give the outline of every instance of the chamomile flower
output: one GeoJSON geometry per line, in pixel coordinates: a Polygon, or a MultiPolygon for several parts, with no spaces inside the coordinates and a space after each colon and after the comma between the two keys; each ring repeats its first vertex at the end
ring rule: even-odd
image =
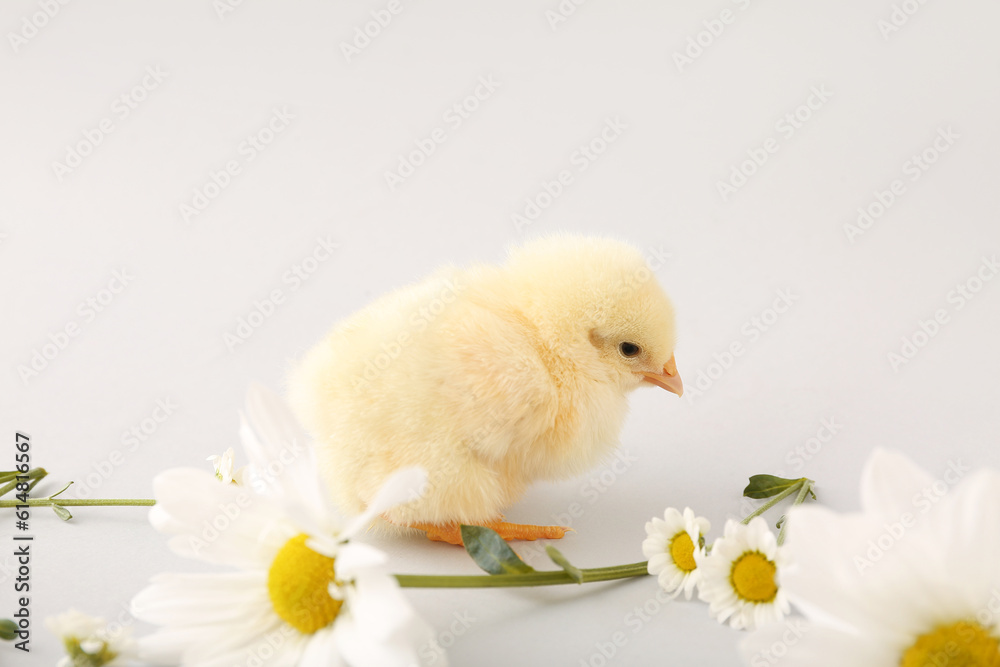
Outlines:
{"type": "Polygon", "coordinates": [[[90,616],[72,609],[59,615],[47,618],[45,622],[47,628],[63,642],[66,653],[57,664],[57,667],[98,667],[118,665],[134,655],[135,643],[131,637],[131,629],[118,626],[113,629],[103,618],[90,616]]]}
{"type": "Polygon", "coordinates": [[[709,604],[709,613],[721,623],[728,622],[731,627],[738,629],[751,629],[780,619],[790,611],[789,603],[779,580],[790,561],[787,550],[777,545],[777,540],[762,517],[756,517],[747,525],[731,520],[727,521],[723,537],[715,541],[709,554],[695,556],[703,576],[699,588],[699,597],[709,604]]]}
{"type": "Polygon", "coordinates": [[[362,515],[347,523],[333,513],[302,433],[280,399],[257,387],[249,392],[246,416],[242,420],[241,437],[250,462],[249,485],[222,484],[208,470],[170,469],[153,480],[157,502],[149,516],[155,528],[171,535],[170,546],[178,554],[232,567],[234,571],[205,574],[161,574],[133,600],[133,614],[162,628],[139,641],[141,658],[154,663],[204,667],[231,665],[418,665],[428,661],[443,664],[430,628],[415,615],[394,578],[385,571],[386,555],[371,547],[350,539],[391,507],[413,499],[426,480],[424,471],[412,468],[393,474],[362,515]]]}
{"type": "Polygon", "coordinates": [[[234,483],[241,485],[246,483],[247,466],[234,471],[235,463],[234,465],[235,456],[234,449],[230,447],[221,455],[214,455],[207,457],[207,460],[213,463],[216,477],[223,483],[227,484],[234,483]]]}
{"type": "Polygon", "coordinates": [[[749,635],[741,647],[747,664],[760,664],[781,652],[781,665],[895,667],[1000,667],[1000,472],[987,470],[970,473],[961,461],[953,462],[935,479],[901,454],[880,449],[873,452],[865,466],[861,482],[861,513],[841,514],[822,507],[796,507],[790,511],[787,547],[797,565],[783,580],[783,588],[806,617],[791,642],[782,625],[749,635]]]}
{"type": "Polygon", "coordinates": [[[697,566],[696,554],[704,555],[704,536],[710,528],[710,523],[706,518],[696,517],[690,508],[685,508],[683,514],[674,508],[667,508],[662,519],[654,518],[645,525],[647,536],[642,545],[643,553],[648,558],[648,573],[657,576],[659,585],[674,598],[683,591],[686,599],[690,600],[693,592],[701,579],[701,574],[697,566]]]}

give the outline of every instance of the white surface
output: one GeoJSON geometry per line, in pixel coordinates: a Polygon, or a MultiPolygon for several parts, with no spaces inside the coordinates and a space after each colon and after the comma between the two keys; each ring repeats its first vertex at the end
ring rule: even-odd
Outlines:
{"type": "MultiPolygon", "coordinates": [[[[511,520],[546,522],[578,502],[584,510],[559,548],[581,567],[640,561],[644,521],[669,505],[694,507],[720,531],[726,517],[741,515],[740,491],[753,472],[783,472],[817,479],[822,502],[847,511],[857,506],[858,470],[877,444],[900,448],[938,475],[956,458],[975,466],[998,466],[1000,281],[993,280],[959,310],[948,294],[1000,250],[997,150],[1000,146],[997,26],[1000,7],[990,2],[926,3],[886,40],[876,24],[892,17],[893,2],[845,2],[585,3],[553,31],[544,14],[558,3],[410,2],[350,64],[338,47],[386,3],[246,2],[220,20],[210,0],[149,4],[118,2],[69,3],[15,53],[8,36],[0,47],[0,233],[3,316],[0,433],[11,444],[15,428],[32,434],[34,462],[52,473],[42,490],[96,481],[90,497],[149,497],[153,475],[169,466],[194,465],[236,443],[237,409],[253,378],[280,389],[285,366],[339,319],[390,288],[418,278],[441,263],[501,259],[504,246],[526,235],[558,230],[610,233],[671,255],[656,274],[676,301],[679,317],[678,365],[689,387],[733,341],[746,350],[701,396],[680,400],[659,390],[637,392],[622,443],[634,460],[618,473],[594,471],[600,494],[587,478],[537,487],[508,515],[511,520]],[[439,126],[448,136],[416,173],[391,192],[382,174],[439,126]],[[528,229],[516,230],[510,217],[564,168],[574,181],[528,229]],[[779,147],[748,183],[723,202],[715,184],[770,137],[779,147]],[[242,170],[204,212],[185,223],[178,209],[230,159],[242,170]],[[898,177],[906,190],[870,229],[850,243],[843,227],[898,177]],[[950,319],[912,360],[894,372],[887,358],[940,308],[950,319]],[[59,181],[52,165],[106,117],[114,126],[82,164],[59,181]],[[681,73],[673,55],[726,8],[734,21],[681,73]],[[581,173],[573,154],[612,117],[628,126],[602,156],[581,173]],[[17,370],[71,321],[81,329],[37,377],[22,381],[17,370]],[[233,352],[223,340],[275,288],[285,301],[233,352]],[[125,267],[135,277],[92,322],[77,307],[125,267]],[[340,246],[298,289],[282,278],[326,236],[340,246]],[[264,127],[278,107],[295,119],[250,163],[240,143],[264,127]],[[915,182],[903,164],[933,143],[940,127],[959,137],[915,182]],[[149,417],[161,398],[177,404],[175,412],[131,452],[121,434],[149,417]],[[475,89],[481,76],[500,85],[458,128],[443,114],[475,89]],[[743,329],[771,305],[779,289],[792,292],[795,304],[755,341],[743,329]],[[814,88],[831,95],[791,137],[775,124],[806,102],[814,88]],[[117,98],[142,82],[148,66],[167,75],[126,118],[117,98]],[[810,460],[796,464],[796,454],[830,417],[842,427],[810,460]],[[106,480],[92,475],[117,449],[123,455],[106,480]]],[[[517,591],[413,591],[413,601],[443,634],[462,612],[475,619],[450,648],[454,665],[602,664],[596,646],[621,630],[629,641],[608,664],[736,665],[739,633],[717,625],[700,602],[673,604],[638,626],[628,615],[656,594],[654,580],[517,591]]],[[[146,522],[144,509],[79,509],[69,525],[37,509],[33,516],[33,652],[26,658],[3,645],[0,662],[51,666],[59,651],[40,619],[69,607],[113,617],[154,572],[201,567],[174,557],[146,522]]],[[[384,544],[401,572],[473,572],[475,567],[460,550],[416,540],[384,544]]],[[[0,25],[6,36],[40,9],[34,1],[3,2],[0,25]]],[[[0,573],[0,617],[12,606],[13,582],[0,573]]],[[[13,444],[0,451],[0,468],[12,467],[13,444]]],[[[2,540],[13,530],[13,515],[4,513],[2,540]]],[[[528,548],[528,561],[543,566],[544,558],[528,548]]]]}

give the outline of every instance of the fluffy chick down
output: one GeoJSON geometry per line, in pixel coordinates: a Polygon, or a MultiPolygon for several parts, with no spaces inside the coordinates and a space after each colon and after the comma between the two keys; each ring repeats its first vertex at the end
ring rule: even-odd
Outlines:
{"type": "Polygon", "coordinates": [[[385,515],[394,524],[463,522],[476,524],[494,520],[519,499],[530,482],[574,477],[594,467],[616,447],[627,409],[627,394],[643,383],[643,372],[660,374],[673,357],[675,340],[673,307],[636,248],[605,238],[553,236],[513,248],[506,264],[442,268],[422,282],[387,294],[335,326],[291,371],[288,387],[290,404],[317,441],[317,459],[336,503],[346,512],[361,512],[391,472],[415,464],[428,470],[429,479],[422,498],[385,515]],[[629,359],[622,351],[623,340],[637,345],[641,352],[629,359]]]}

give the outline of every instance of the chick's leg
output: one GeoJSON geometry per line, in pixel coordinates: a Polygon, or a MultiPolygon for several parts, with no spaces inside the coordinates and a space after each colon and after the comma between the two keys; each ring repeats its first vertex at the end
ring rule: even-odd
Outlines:
{"type": "MultiPolygon", "coordinates": [[[[569,529],[561,526],[543,526],[512,523],[500,520],[480,524],[495,531],[506,541],[515,540],[533,541],[537,539],[561,539],[569,529]]],[[[409,527],[425,531],[429,539],[433,541],[441,541],[457,545],[462,545],[460,524],[456,522],[445,524],[413,523],[409,527]]]]}

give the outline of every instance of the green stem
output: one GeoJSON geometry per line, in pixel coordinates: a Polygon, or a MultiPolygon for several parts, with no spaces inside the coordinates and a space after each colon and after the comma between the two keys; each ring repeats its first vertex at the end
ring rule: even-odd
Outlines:
{"type": "Polygon", "coordinates": [[[38,481],[43,478],[48,474],[46,470],[42,468],[32,468],[26,473],[20,475],[25,478],[20,480],[16,479],[19,473],[5,473],[3,478],[11,480],[0,488],[0,496],[5,495],[16,487],[18,483],[38,481]]]}
{"type": "MultiPolygon", "coordinates": [[[[565,571],[546,571],[521,574],[494,575],[394,575],[401,587],[424,588],[485,588],[543,586],[577,583],[565,571]]],[[[648,575],[647,562],[639,562],[631,564],[599,568],[581,569],[584,583],[606,581],[648,575]]]]}
{"type": "Polygon", "coordinates": [[[16,500],[0,500],[0,508],[8,508],[26,504],[29,506],[47,506],[58,505],[67,507],[74,506],[152,506],[156,504],[156,501],[152,499],[83,499],[77,500],[71,499],[67,499],[37,498],[39,499],[28,499],[27,504],[16,500]]]}
{"type": "Polygon", "coordinates": [[[27,493],[30,495],[31,492],[38,483],[41,482],[48,473],[46,471],[42,470],[41,474],[37,477],[29,482],[27,493]]]}
{"type": "Polygon", "coordinates": [[[770,500],[755,510],[742,520],[742,524],[747,525],[754,518],[762,514],[782,500],[801,488],[808,488],[806,485],[808,481],[806,478],[802,478],[794,484],[770,499],[770,500]]]}
{"type": "MultiPolygon", "coordinates": [[[[811,481],[807,479],[803,479],[801,488],[793,503],[793,507],[803,503],[811,488],[811,481]]],[[[787,524],[787,516],[782,523],[777,540],[778,547],[784,543],[787,524]]]]}

